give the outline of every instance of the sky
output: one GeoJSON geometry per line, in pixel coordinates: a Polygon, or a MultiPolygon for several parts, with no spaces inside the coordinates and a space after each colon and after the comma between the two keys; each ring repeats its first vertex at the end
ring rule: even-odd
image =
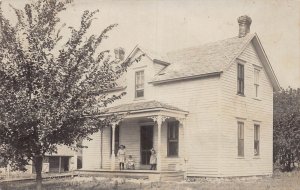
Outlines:
{"type": "MultiPolygon", "coordinates": [[[[247,15],[252,18],[251,33],[257,33],[260,39],[280,84],[284,89],[289,86],[300,89],[300,0],[188,0],[99,0],[75,0],[65,12],[61,14],[62,20],[69,26],[79,26],[80,18],[84,10],[99,10],[90,32],[94,34],[99,34],[104,28],[110,24],[117,23],[118,27],[113,30],[110,34],[110,38],[103,44],[105,48],[113,49],[117,47],[123,47],[128,55],[137,44],[143,47],[150,49],[162,54],[166,52],[199,45],[224,39],[233,37],[238,35],[238,27],[237,18],[242,15],[247,15]]],[[[12,9],[8,5],[8,3],[18,8],[24,7],[24,0],[2,0],[3,9],[6,14],[13,19],[12,9]]]]}

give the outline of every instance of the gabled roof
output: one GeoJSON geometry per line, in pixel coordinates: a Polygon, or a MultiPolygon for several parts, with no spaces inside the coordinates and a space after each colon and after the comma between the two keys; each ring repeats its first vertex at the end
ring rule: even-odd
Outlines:
{"type": "Polygon", "coordinates": [[[126,112],[137,111],[141,111],[157,109],[163,109],[176,111],[185,112],[187,112],[176,107],[163,103],[156,101],[144,101],[146,102],[141,102],[125,104],[120,105],[109,108],[108,108],[104,111],[107,113],[115,113],[126,112]]]}
{"type": "Polygon", "coordinates": [[[165,65],[166,66],[168,66],[170,64],[168,60],[167,61],[167,56],[165,55],[160,54],[152,50],[150,50],[146,48],[139,45],[136,45],[129,55],[127,56],[130,57],[134,57],[134,55],[135,55],[137,51],[141,51],[143,53],[150,59],[154,62],[165,65]]]}
{"type": "Polygon", "coordinates": [[[159,73],[154,77],[153,83],[165,81],[172,79],[180,78],[184,78],[193,76],[197,76],[206,75],[210,73],[219,74],[231,63],[231,61],[239,55],[242,49],[244,49],[254,36],[254,34],[249,34],[243,38],[235,37],[211,43],[206,44],[199,46],[176,51],[171,52],[167,54],[169,62],[172,64],[167,67],[159,73]]]}
{"type": "Polygon", "coordinates": [[[170,52],[165,55],[160,55],[144,48],[138,46],[134,49],[129,57],[136,51],[140,50],[144,53],[154,62],[164,64],[165,68],[155,75],[151,83],[157,84],[179,80],[209,76],[218,75],[227,70],[230,66],[246,48],[249,43],[252,42],[268,76],[273,87],[276,91],[280,90],[280,86],[274,72],[256,33],[252,34],[248,34],[244,37],[235,37],[190,48],[170,52]]]}

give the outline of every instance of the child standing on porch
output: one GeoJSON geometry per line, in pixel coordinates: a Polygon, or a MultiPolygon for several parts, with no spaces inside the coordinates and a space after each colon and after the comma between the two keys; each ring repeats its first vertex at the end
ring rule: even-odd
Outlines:
{"type": "Polygon", "coordinates": [[[156,152],[153,147],[151,150],[150,162],[150,166],[151,164],[150,170],[156,170],[157,161],[157,157],[156,152]]]}
{"type": "Polygon", "coordinates": [[[124,165],[126,157],[126,152],[125,148],[127,148],[123,145],[120,145],[119,148],[117,155],[119,160],[119,164],[120,170],[124,170],[124,165]]]}

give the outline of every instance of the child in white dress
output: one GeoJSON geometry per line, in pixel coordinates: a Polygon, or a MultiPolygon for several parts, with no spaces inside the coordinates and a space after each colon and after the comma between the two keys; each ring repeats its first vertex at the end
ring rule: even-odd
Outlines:
{"type": "Polygon", "coordinates": [[[124,170],[124,165],[126,158],[126,152],[125,147],[124,145],[120,145],[119,148],[117,155],[118,157],[120,170],[124,170]]]}
{"type": "Polygon", "coordinates": [[[157,161],[157,157],[156,152],[153,147],[151,150],[150,164],[151,166],[150,170],[156,170],[157,161]]]}

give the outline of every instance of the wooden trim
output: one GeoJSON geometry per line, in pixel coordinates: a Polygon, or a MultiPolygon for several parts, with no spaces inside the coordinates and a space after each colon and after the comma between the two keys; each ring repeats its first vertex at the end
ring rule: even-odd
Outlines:
{"type": "Polygon", "coordinates": [[[170,63],[156,59],[153,59],[153,62],[166,66],[170,65],[170,63]]]}
{"type": "Polygon", "coordinates": [[[219,72],[207,73],[205,74],[195,75],[183,77],[174,78],[170,79],[160,80],[156,81],[152,81],[148,82],[148,83],[156,85],[154,84],[157,84],[166,83],[180,81],[192,79],[203,78],[205,77],[218,76],[223,72],[221,71],[219,72]]]}

